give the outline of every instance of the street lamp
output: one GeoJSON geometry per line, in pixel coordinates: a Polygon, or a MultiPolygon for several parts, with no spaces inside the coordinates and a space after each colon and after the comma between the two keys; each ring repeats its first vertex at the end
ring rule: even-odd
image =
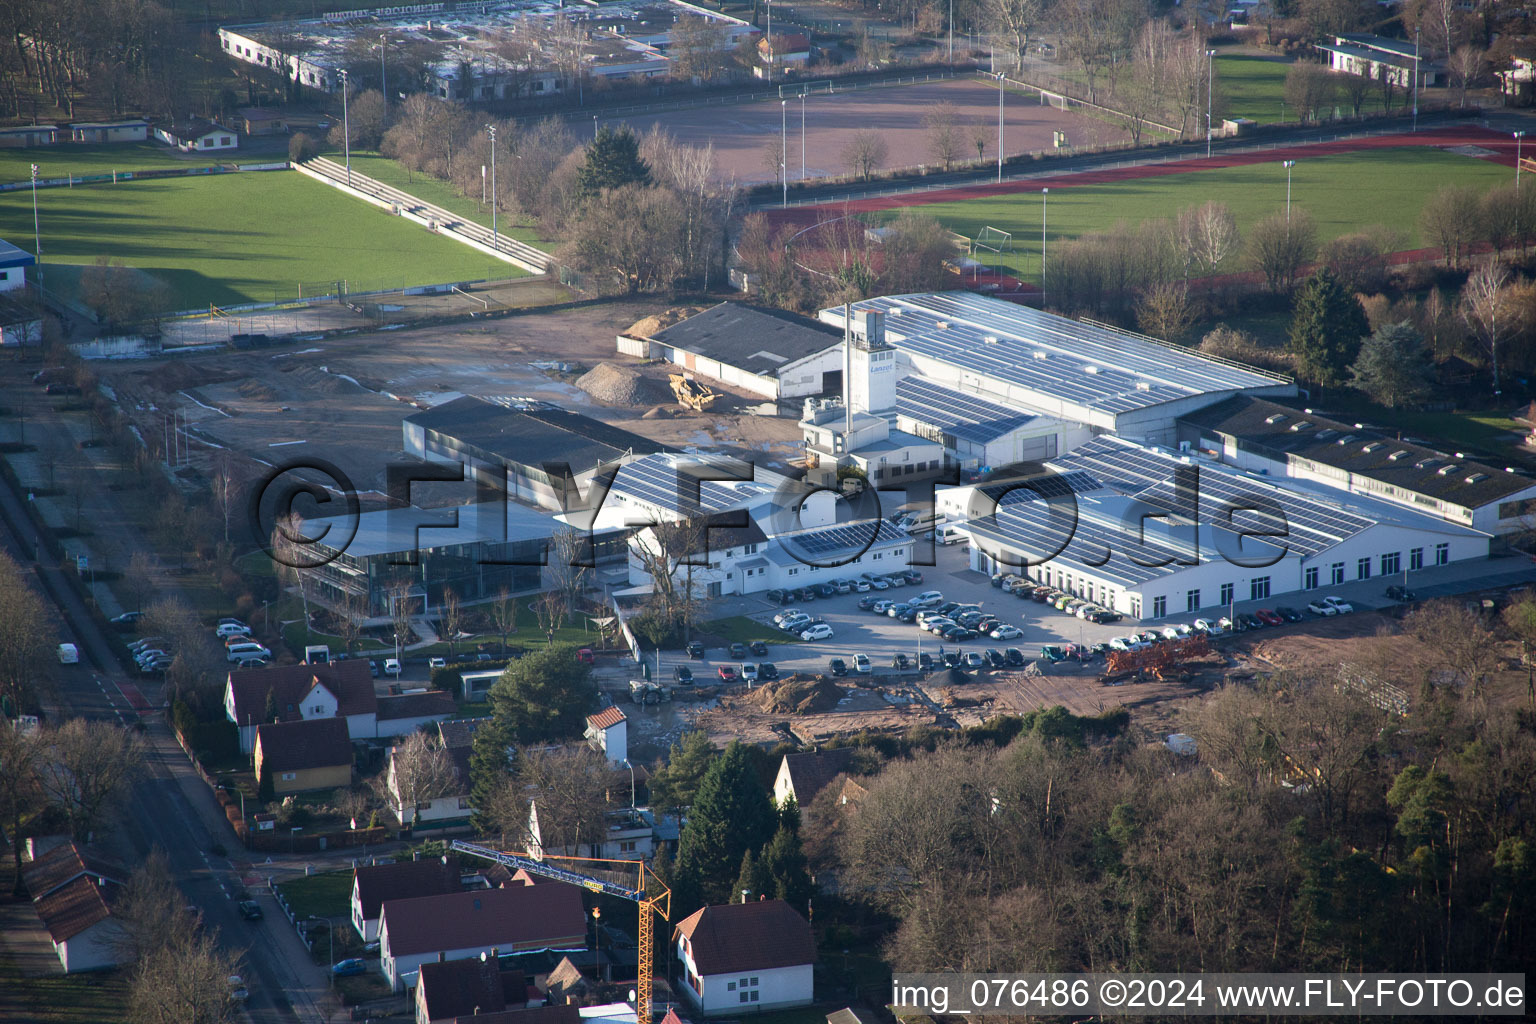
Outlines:
{"type": "Polygon", "coordinates": [[[996,76],[998,81],[998,103],[997,180],[1000,184],[1002,180],[1004,152],[1003,130],[1004,118],[1004,93],[1003,84],[1006,72],[998,72],[996,76]]]}
{"type": "Polygon", "coordinates": [[[1419,81],[1420,77],[1419,67],[1420,57],[1420,29],[1416,27],[1415,37],[1414,73],[1413,92],[1413,113],[1412,130],[1416,133],[1417,127],[1419,81]]]}
{"type": "Polygon", "coordinates": [[[635,774],[633,766],[629,759],[625,758],[620,762],[623,766],[629,769],[631,776],[631,810],[636,810],[636,803],[635,774]]]}
{"type": "Polygon", "coordinates": [[[344,149],[346,169],[346,178],[348,186],[351,187],[350,156],[350,136],[348,106],[348,73],[347,69],[341,69],[339,73],[342,81],[343,91],[344,119],[344,149]]]}
{"type": "Polygon", "coordinates": [[[781,167],[782,205],[787,206],[787,100],[781,98],[781,167]]]}
{"type": "Polygon", "coordinates": [[[594,141],[596,140],[598,132],[599,115],[595,114],[593,115],[594,127],[594,141]]]}
{"type": "Polygon", "coordinates": [[[802,136],[801,140],[802,162],[802,168],[801,181],[805,180],[806,176],[806,100],[807,90],[802,87],[801,98],[801,122],[802,136]]]}
{"type": "Polygon", "coordinates": [[[381,33],[380,53],[381,87],[386,113],[389,102],[388,100],[387,83],[387,72],[385,62],[385,53],[387,42],[387,33],[381,33]]]}
{"type": "Polygon", "coordinates": [[[1287,191],[1286,208],[1287,222],[1290,223],[1291,205],[1291,186],[1292,170],[1295,165],[1296,160],[1287,160],[1283,162],[1283,166],[1287,171],[1287,191]]]}
{"type": "Polygon", "coordinates": [[[1041,284],[1042,298],[1041,307],[1044,311],[1046,304],[1046,249],[1047,237],[1046,233],[1047,215],[1047,208],[1049,188],[1044,186],[1041,193],[1042,197],[1042,247],[1041,284]]]}
{"type": "Polygon", "coordinates": [[[1207,158],[1211,157],[1213,128],[1212,120],[1213,92],[1213,59],[1216,52],[1215,49],[1207,49],[1206,54],[1208,58],[1208,93],[1207,116],[1207,158]]]}
{"type": "Polygon", "coordinates": [[[32,164],[32,263],[37,264],[37,281],[39,285],[43,281],[43,235],[37,227],[37,164],[32,164]]]}
{"type": "Polygon", "coordinates": [[[496,126],[492,124],[486,124],[485,129],[489,135],[491,155],[491,201],[493,220],[493,249],[499,252],[499,239],[497,215],[497,192],[495,163],[496,151],[495,147],[496,135],[496,126]]]}
{"type": "MultiPolygon", "coordinates": [[[[1524,130],[1513,132],[1513,137],[1517,143],[1517,171],[1516,178],[1517,192],[1520,186],[1522,141],[1525,134],[1524,130]]],[[[36,168],[34,164],[34,182],[36,168]]]]}
{"type": "Polygon", "coordinates": [[[594,925],[594,933],[596,960],[596,965],[600,979],[602,977],[601,948],[601,912],[600,907],[593,907],[592,914],[594,925]]]}
{"type": "Polygon", "coordinates": [[[948,62],[953,63],[954,26],[953,23],[953,0],[950,0],[949,5],[948,42],[948,62]]]}

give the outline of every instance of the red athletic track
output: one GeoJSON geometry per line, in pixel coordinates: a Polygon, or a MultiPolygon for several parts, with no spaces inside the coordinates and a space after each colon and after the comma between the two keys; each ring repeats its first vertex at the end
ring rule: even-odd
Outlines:
{"type": "MultiPolygon", "coordinates": [[[[979,184],[948,189],[834,202],[821,205],[766,211],[771,225],[812,226],[829,214],[860,213],[1037,191],[1043,188],[1066,188],[1295,159],[1301,159],[1369,149],[1423,146],[1442,149],[1470,144],[1493,152],[1484,159],[1514,167],[1518,147],[1510,135],[1477,126],[1458,125],[1407,133],[1304,144],[1259,151],[1160,163],[1063,174],[1021,181],[979,184]]],[[[1003,292],[1037,292],[1039,288],[1004,275],[982,274],[978,283],[995,284],[1003,292]]],[[[1394,254],[1393,263],[1408,263],[1433,258],[1437,250],[1424,249],[1394,254]]]]}

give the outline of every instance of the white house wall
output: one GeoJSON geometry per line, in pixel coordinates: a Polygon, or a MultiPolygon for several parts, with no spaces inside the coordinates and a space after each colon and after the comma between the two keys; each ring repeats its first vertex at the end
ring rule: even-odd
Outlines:
{"type": "Polygon", "coordinates": [[[685,965],[686,979],[682,987],[686,996],[700,1012],[707,1016],[734,1015],[809,1004],[813,999],[813,967],[809,964],[789,967],[749,971],[742,974],[699,976],[696,967],[679,944],[679,955],[685,965]],[[758,993],[758,1001],[742,1002],[742,994],[758,993]],[[695,977],[703,991],[697,993],[692,986],[695,977]],[[743,980],[750,982],[745,992],[740,986],[743,980]],[[752,978],[757,979],[757,986],[749,985],[752,978]]]}

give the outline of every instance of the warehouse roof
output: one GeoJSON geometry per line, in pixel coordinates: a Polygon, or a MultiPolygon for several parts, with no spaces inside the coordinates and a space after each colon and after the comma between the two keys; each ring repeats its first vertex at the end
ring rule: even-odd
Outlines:
{"type": "Polygon", "coordinates": [[[640,455],[671,450],[665,445],[582,414],[535,403],[517,409],[465,396],[408,417],[405,422],[475,447],[487,453],[518,464],[567,463],[578,473],[600,463],[616,461],[627,455],[640,455]]]}
{"type": "Polygon", "coordinates": [[[1459,455],[1437,451],[1424,445],[1397,440],[1389,434],[1276,403],[1240,395],[1182,418],[1180,422],[1209,434],[1235,439],[1244,449],[1275,460],[1304,459],[1376,480],[1388,485],[1469,508],[1479,507],[1535,486],[1535,478],[1459,455]]]}
{"type": "Polygon", "coordinates": [[[322,540],[315,541],[319,547],[343,551],[348,557],[357,558],[480,543],[500,544],[549,538],[561,524],[552,517],[510,501],[473,504],[434,509],[409,507],[315,520],[312,525],[315,530],[326,527],[324,538],[335,541],[334,545],[322,540]]]}
{"type": "Polygon", "coordinates": [[[841,344],[842,332],[817,321],[791,313],[727,301],[671,326],[652,336],[652,340],[704,356],[758,375],[773,375],[783,367],[841,344]]]}
{"type": "MultiPolygon", "coordinates": [[[[996,383],[997,390],[1029,393],[1041,401],[1074,405],[1086,411],[1116,415],[1189,397],[1259,388],[1295,388],[1289,378],[1163,343],[1151,338],[1070,319],[998,299],[962,292],[946,292],[877,297],[854,304],[856,320],[861,310],[885,310],[885,339],[906,354],[933,359],[996,383]]],[[[842,306],[822,311],[823,320],[841,325],[842,306]]]]}
{"type": "Polygon", "coordinates": [[[898,414],[933,426],[958,439],[983,444],[996,440],[1036,419],[1036,415],[1008,407],[968,393],[962,392],[922,377],[908,376],[897,381],[896,393],[898,414]]]}

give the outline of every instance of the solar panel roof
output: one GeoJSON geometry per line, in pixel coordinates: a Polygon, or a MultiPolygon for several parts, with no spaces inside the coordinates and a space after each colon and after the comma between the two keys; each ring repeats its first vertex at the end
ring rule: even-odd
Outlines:
{"type": "MultiPolygon", "coordinates": [[[[1290,379],[1139,336],[1084,323],[1001,300],[965,292],[881,296],[855,304],[855,311],[884,310],[886,339],[902,351],[932,359],[1092,411],[1115,414],[1151,407],[1188,396],[1289,385],[1290,379]]],[[[841,323],[841,307],[823,311],[823,317],[841,323]]]]}
{"type": "Polygon", "coordinates": [[[617,474],[610,488],[610,494],[628,495],[669,512],[691,517],[700,513],[711,514],[735,508],[769,493],[769,488],[763,485],[728,480],[712,480],[707,477],[750,473],[752,468],[731,460],[721,460],[715,469],[701,457],[686,457],[682,460],[663,454],[655,454],[625,464],[617,474]]]}
{"type": "Polygon", "coordinates": [[[909,376],[898,380],[896,388],[897,413],[934,426],[959,439],[982,444],[995,440],[1035,420],[1037,416],[950,388],[922,377],[909,376]]]}

